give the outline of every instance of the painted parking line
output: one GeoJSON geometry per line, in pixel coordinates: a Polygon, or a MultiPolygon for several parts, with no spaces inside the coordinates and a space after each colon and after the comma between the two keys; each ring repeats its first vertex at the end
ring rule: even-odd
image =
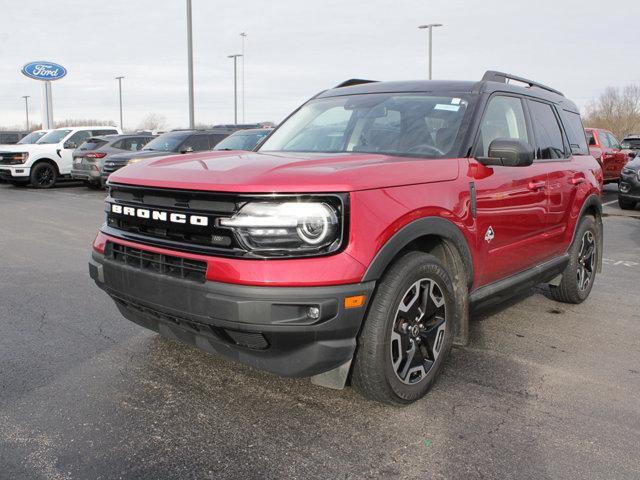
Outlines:
{"type": "Polygon", "coordinates": [[[603,205],[609,205],[615,203],[617,203],[618,200],[616,200],[618,199],[614,200],[603,203],[603,205]]]}
{"type": "Polygon", "coordinates": [[[603,258],[603,264],[617,266],[622,266],[626,267],[633,268],[640,266],[640,263],[638,262],[623,260],[618,260],[607,258],[603,258]]]}

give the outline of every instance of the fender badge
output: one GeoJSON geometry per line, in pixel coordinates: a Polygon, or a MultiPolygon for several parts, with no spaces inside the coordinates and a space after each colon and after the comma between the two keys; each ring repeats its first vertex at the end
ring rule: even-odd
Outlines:
{"type": "Polygon", "coordinates": [[[493,228],[490,225],[484,237],[484,238],[487,243],[489,243],[493,240],[495,236],[493,228]]]}

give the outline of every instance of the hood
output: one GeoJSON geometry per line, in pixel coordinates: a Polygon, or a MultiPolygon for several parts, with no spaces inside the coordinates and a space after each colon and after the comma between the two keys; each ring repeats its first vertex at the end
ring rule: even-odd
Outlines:
{"type": "Polygon", "coordinates": [[[154,159],[127,166],[111,175],[110,182],[156,187],[248,193],[344,192],[413,184],[452,180],[458,177],[458,161],[454,159],[420,159],[373,154],[351,153],[330,154],[274,152],[265,153],[253,152],[216,152],[208,151],[199,153],[175,155],[158,159],[154,159]]]}
{"type": "Polygon", "coordinates": [[[0,144],[0,152],[4,151],[5,152],[29,152],[34,151],[28,147],[32,147],[36,144],[0,144]]]}
{"type": "Polygon", "coordinates": [[[109,155],[110,160],[129,160],[133,158],[144,158],[159,157],[163,157],[176,154],[173,152],[149,151],[140,150],[140,151],[121,153],[109,155]]]}
{"type": "Polygon", "coordinates": [[[636,171],[640,170],[640,158],[634,158],[634,159],[628,162],[625,166],[625,168],[629,168],[634,170],[636,171]]]}

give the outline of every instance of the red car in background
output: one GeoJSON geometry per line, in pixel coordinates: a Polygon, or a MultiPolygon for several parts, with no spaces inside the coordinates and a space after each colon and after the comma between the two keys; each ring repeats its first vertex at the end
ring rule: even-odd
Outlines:
{"type": "Polygon", "coordinates": [[[598,160],[602,167],[605,183],[619,182],[621,172],[626,163],[634,156],[632,150],[623,149],[620,143],[610,131],[598,128],[585,128],[585,130],[591,155],[598,160]]]}

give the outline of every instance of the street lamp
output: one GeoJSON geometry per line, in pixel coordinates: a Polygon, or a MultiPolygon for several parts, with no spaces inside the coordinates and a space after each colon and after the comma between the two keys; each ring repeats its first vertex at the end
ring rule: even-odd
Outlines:
{"type": "Polygon", "coordinates": [[[233,54],[228,56],[228,58],[232,58],[233,59],[234,69],[234,124],[238,124],[237,117],[237,59],[238,57],[242,57],[242,54],[233,54]]]}
{"type": "Polygon", "coordinates": [[[245,40],[247,36],[247,33],[241,31],[240,35],[242,40],[242,47],[241,51],[242,57],[242,78],[241,82],[242,86],[242,101],[241,99],[242,107],[242,119],[243,125],[245,122],[245,40]]]}
{"type": "Polygon", "coordinates": [[[120,128],[124,133],[123,118],[122,95],[122,80],[126,77],[122,76],[118,76],[114,79],[118,80],[119,96],[119,101],[120,123],[120,128]]]}
{"type": "Polygon", "coordinates": [[[26,130],[28,133],[29,129],[29,116],[28,103],[28,99],[31,97],[27,95],[20,97],[23,98],[25,100],[25,104],[26,122],[26,130]]]}
{"type": "Polygon", "coordinates": [[[192,9],[191,0],[186,0],[187,16],[187,33],[188,55],[188,84],[189,106],[189,128],[194,129],[195,122],[194,119],[194,90],[193,67],[193,52],[192,29],[192,9]]]}
{"type": "Polygon", "coordinates": [[[421,25],[417,27],[420,29],[428,29],[428,79],[431,80],[432,78],[432,31],[434,27],[440,27],[444,25],[432,22],[432,24],[421,25]]]}

